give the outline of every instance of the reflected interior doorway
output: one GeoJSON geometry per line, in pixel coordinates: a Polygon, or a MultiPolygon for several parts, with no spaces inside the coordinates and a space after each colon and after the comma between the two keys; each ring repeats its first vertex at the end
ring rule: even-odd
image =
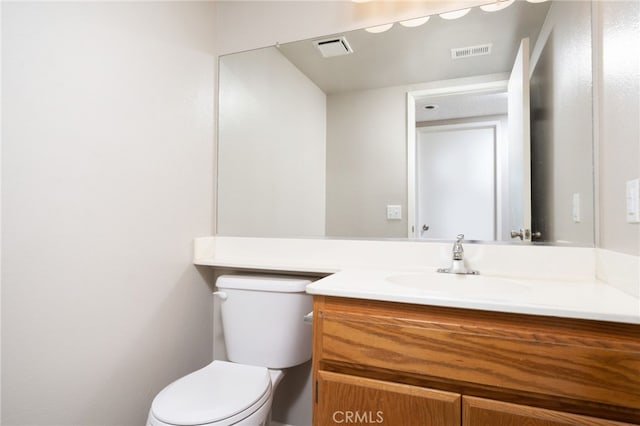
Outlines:
{"type": "Polygon", "coordinates": [[[499,122],[472,122],[468,123],[422,127],[417,129],[416,158],[416,213],[418,228],[417,236],[422,239],[450,239],[460,233],[464,234],[466,239],[486,241],[496,240],[496,147],[499,122]]]}

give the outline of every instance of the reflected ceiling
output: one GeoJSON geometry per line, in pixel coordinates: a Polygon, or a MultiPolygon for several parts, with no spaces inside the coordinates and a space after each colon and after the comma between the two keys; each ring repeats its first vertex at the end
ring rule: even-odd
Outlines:
{"type": "Polygon", "coordinates": [[[327,94],[355,90],[359,90],[506,72],[510,71],[515,57],[518,41],[528,35],[533,46],[549,8],[549,2],[535,4],[523,1],[517,1],[508,8],[496,12],[487,12],[475,7],[465,16],[456,20],[446,20],[434,15],[423,25],[411,28],[396,24],[389,30],[380,34],[374,34],[364,31],[351,31],[346,34],[347,40],[354,52],[346,55],[324,58],[311,39],[280,45],[279,49],[291,62],[327,94]],[[451,60],[451,49],[486,44],[492,43],[492,51],[490,55],[451,60]]]}

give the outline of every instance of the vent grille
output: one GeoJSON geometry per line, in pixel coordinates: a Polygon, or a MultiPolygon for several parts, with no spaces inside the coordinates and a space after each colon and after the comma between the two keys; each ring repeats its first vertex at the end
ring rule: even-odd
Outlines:
{"type": "Polygon", "coordinates": [[[327,58],[328,57],[344,55],[348,54],[353,53],[353,50],[349,44],[344,36],[314,41],[315,46],[319,49],[323,57],[327,58]]]}
{"type": "Polygon", "coordinates": [[[458,48],[451,49],[451,59],[457,59],[478,56],[487,55],[491,54],[492,44],[484,44],[480,45],[458,48]]]}

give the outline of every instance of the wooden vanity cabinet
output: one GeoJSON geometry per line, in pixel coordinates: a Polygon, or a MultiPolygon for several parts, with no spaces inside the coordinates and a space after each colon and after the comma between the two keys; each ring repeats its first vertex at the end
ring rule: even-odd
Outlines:
{"type": "Polygon", "coordinates": [[[640,325],[526,315],[322,296],[314,296],[313,399],[313,421],[316,426],[348,424],[385,424],[389,425],[538,426],[580,425],[605,426],[640,424],[640,325]]]}

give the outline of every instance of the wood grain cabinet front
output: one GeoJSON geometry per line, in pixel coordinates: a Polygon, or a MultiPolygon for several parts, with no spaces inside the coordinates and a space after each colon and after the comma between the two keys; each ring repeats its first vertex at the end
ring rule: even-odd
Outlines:
{"type": "Polygon", "coordinates": [[[314,407],[314,425],[354,424],[421,425],[509,426],[604,425],[640,424],[640,325],[545,317],[320,296],[314,296],[314,347],[313,351],[314,407]]]}
{"type": "Polygon", "coordinates": [[[373,425],[377,424],[399,426],[425,425],[440,426],[459,426],[461,421],[460,412],[460,394],[427,389],[421,387],[323,371],[319,371],[317,376],[318,408],[317,424],[325,426],[350,424],[373,425]]]}
{"type": "Polygon", "coordinates": [[[462,426],[580,426],[629,426],[630,424],[586,416],[522,405],[508,403],[473,397],[463,397],[462,402],[462,426]]]}

